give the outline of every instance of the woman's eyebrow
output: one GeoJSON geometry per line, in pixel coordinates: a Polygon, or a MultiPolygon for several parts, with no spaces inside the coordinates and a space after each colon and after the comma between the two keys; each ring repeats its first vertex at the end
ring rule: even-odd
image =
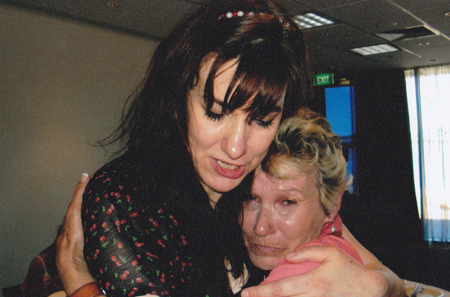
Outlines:
{"type": "Polygon", "coordinates": [[[283,189],[282,192],[292,194],[299,194],[301,197],[306,198],[308,197],[307,193],[301,189],[293,188],[286,188],[288,189],[283,189]]]}
{"type": "Polygon", "coordinates": [[[270,112],[282,112],[283,110],[283,108],[279,106],[275,106],[270,112]]]}

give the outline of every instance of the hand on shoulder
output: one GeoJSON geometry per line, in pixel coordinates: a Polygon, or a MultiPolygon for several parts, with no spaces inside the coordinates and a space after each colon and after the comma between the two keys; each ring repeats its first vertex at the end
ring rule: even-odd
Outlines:
{"type": "Polygon", "coordinates": [[[266,296],[323,296],[348,297],[371,296],[375,297],[390,296],[407,296],[399,290],[392,290],[390,281],[388,276],[382,271],[365,267],[336,247],[313,246],[315,247],[306,247],[287,255],[285,260],[296,263],[301,262],[305,260],[322,263],[319,267],[305,274],[289,277],[273,282],[243,290],[241,297],[266,296]]]}

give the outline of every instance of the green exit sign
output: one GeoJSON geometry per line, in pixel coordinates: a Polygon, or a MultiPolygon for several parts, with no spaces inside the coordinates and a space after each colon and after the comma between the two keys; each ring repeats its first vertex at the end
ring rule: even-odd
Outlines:
{"type": "Polygon", "coordinates": [[[325,85],[334,84],[334,74],[330,73],[328,74],[323,74],[315,75],[314,78],[313,85],[316,86],[320,86],[325,85]]]}

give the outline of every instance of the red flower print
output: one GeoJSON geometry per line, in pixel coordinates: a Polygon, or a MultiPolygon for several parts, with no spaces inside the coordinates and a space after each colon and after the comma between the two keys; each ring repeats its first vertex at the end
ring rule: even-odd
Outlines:
{"type": "Polygon", "coordinates": [[[106,212],[107,215],[108,213],[108,215],[112,213],[112,210],[114,210],[114,206],[112,205],[111,205],[106,212]]]}
{"type": "Polygon", "coordinates": [[[117,245],[117,246],[119,249],[123,248],[123,245],[120,241],[117,245]]]}
{"type": "Polygon", "coordinates": [[[105,236],[101,236],[100,239],[101,243],[102,242],[106,240],[105,236]]]}
{"type": "Polygon", "coordinates": [[[138,283],[142,283],[142,278],[137,278],[136,281],[138,283]]]}
{"type": "Polygon", "coordinates": [[[108,224],[106,223],[108,222],[103,222],[102,225],[103,228],[106,228],[108,224]]]}
{"type": "Polygon", "coordinates": [[[138,261],[137,260],[133,260],[131,264],[133,265],[131,266],[137,266],[138,265],[138,261]]]}
{"type": "Polygon", "coordinates": [[[114,254],[112,257],[111,255],[111,260],[114,262],[118,261],[117,260],[117,258],[114,254]]]}

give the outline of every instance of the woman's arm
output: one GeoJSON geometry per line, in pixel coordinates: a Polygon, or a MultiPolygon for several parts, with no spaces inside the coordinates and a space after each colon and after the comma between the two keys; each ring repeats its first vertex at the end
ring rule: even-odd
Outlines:
{"type": "Polygon", "coordinates": [[[406,293],[402,282],[394,273],[384,266],[368,251],[356,241],[345,227],[344,237],[352,243],[358,251],[365,265],[364,267],[358,263],[352,258],[336,247],[306,247],[287,255],[286,260],[295,263],[305,261],[319,262],[321,265],[315,269],[305,274],[289,277],[270,283],[246,289],[241,293],[241,297],[263,296],[367,296],[382,297],[380,296],[405,297],[406,293]]]}
{"type": "Polygon", "coordinates": [[[176,294],[184,288],[193,268],[187,249],[187,245],[183,231],[178,225],[176,218],[163,206],[159,207],[154,204],[148,206],[140,206],[133,204],[133,197],[138,194],[124,163],[119,170],[105,166],[94,175],[86,188],[85,179],[78,185],[66,215],[62,234],[58,239],[58,269],[66,292],[70,294],[87,284],[97,281],[99,285],[109,295],[143,295],[150,293],[157,295],[176,294]],[[84,198],[80,197],[85,189],[84,198]]]}
{"type": "Polygon", "coordinates": [[[382,264],[378,259],[356,240],[356,239],[349,231],[344,225],[343,227],[343,237],[353,245],[358,252],[363,261],[365,267],[379,272],[385,275],[385,279],[387,282],[387,292],[382,296],[406,296],[406,292],[404,286],[404,282],[392,271],[387,267],[382,264]]]}

